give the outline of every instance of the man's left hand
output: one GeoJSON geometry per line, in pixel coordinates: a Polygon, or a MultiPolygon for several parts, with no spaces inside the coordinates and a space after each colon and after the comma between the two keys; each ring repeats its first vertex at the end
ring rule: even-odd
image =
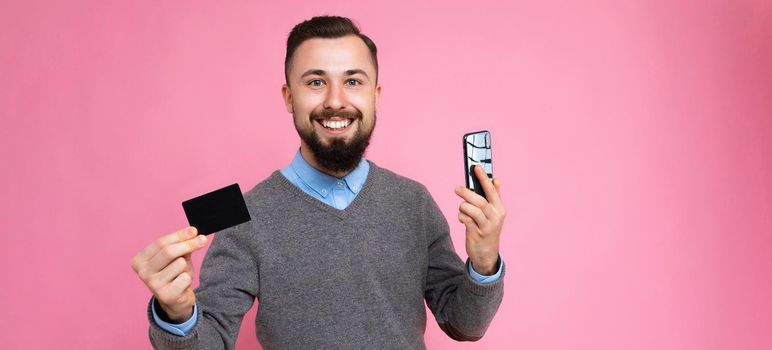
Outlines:
{"type": "Polygon", "coordinates": [[[499,253],[499,240],[506,213],[500,194],[500,181],[496,179],[490,180],[484,170],[478,166],[474,166],[474,172],[480,181],[485,194],[483,197],[463,186],[456,187],[455,193],[465,201],[460,204],[458,217],[459,221],[466,226],[466,250],[475,271],[482,275],[492,275],[496,273],[499,253]]]}

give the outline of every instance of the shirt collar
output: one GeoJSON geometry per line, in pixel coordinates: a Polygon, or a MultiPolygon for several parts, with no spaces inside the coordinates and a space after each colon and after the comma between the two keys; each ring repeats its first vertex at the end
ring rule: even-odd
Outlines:
{"type": "Polygon", "coordinates": [[[330,193],[332,188],[336,185],[338,181],[343,181],[346,185],[349,191],[357,194],[362,188],[369,172],[369,162],[364,159],[362,159],[355,169],[341,179],[339,179],[323,173],[312,166],[303,158],[300,151],[298,149],[290,165],[291,168],[296,174],[300,180],[325,199],[330,193]]]}

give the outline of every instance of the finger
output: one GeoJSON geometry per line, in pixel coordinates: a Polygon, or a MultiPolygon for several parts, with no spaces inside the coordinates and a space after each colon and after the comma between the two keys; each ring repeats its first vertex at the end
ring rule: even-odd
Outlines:
{"type": "Polygon", "coordinates": [[[467,202],[462,202],[459,207],[459,211],[464,214],[472,218],[478,227],[484,226],[488,220],[481,209],[467,202]]]}
{"type": "Polygon", "coordinates": [[[502,200],[501,181],[500,179],[494,179],[493,182],[494,185],[498,194],[498,198],[497,203],[493,206],[495,207],[498,214],[499,215],[500,215],[502,219],[506,216],[506,210],[505,208],[502,200]]]}
{"type": "Polygon", "coordinates": [[[482,222],[477,222],[480,227],[484,227],[482,225],[495,224],[501,220],[502,216],[497,208],[491,204],[488,204],[482,208],[479,208],[483,214],[484,218],[482,222]]]}
{"type": "Polygon", "coordinates": [[[180,299],[185,297],[187,289],[192,285],[192,277],[187,273],[184,272],[179,275],[170,283],[164,286],[158,293],[157,298],[163,303],[167,305],[172,305],[184,303],[185,301],[180,299]]]}
{"type": "Polygon", "coordinates": [[[478,227],[473,219],[467,215],[461,212],[459,212],[458,216],[459,222],[460,222],[466,226],[467,231],[475,232],[479,232],[479,227],[478,227]]]}
{"type": "Polygon", "coordinates": [[[155,272],[159,271],[169,264],[173,260],[191,253],[205,246],[207,241],[207,237],[203,235],[200,235],[192,239],[168,245],[159,250],[147,263],[147,267],[151,272],[155,272]]]}
{"type": "Polygon", "coordinates": [[[459,212],[458,215],[458,221],[463,224],[464,224],[469,221],[474,221],[469,216],[461,212],[459,212]]]}
{"type": "Polygon", "coordinates": [[[137,254],[135,259],[138,264],[149,260],[158,253],[159,250],[168,245],[186,240],[195,237],[197,233],[197,228],[190,226],[161,237],[149,245],[137,254]]]}
{"type": "Polygon", "coordinates": [[[488,204],[487,200],[483,197],[471,190],[463,186],[458,186],[455,190],[456,194],[467,202],[479,208],[482,208],[488,204]]]}
{"type": "Polygon", "coordinates": [[[499,200],[498,193],[495,188],[487,174],[481,166],[474,166],[474,171],[480,182],[485,194],[487,201],[491,203],[495,203],[499,200]]]}
{"type": "Polygon", "coordinates": [[[187,272],[187,263],[183,257],[179,257],[173,261],[159,272],[154,275],[148,283],[148,287],[153,291],[158,291],[171,282],[178,276],[183,272],[187,272]]]}
{"type": "Polygon", "coordinates": [[[486,218],[488,223],[497,222],[500,218],[500,214],[498,210],[494,205],[488,204],[483,208],[481,209],[483,213],[486,218]]]}
{"type": "Polygon", "coordinates": [[[191,275],[191,277],[195,279],[195,271],[192,260],[192,254],[188,254],[182,257],[185,258],[185,259],[187,267],[187,273],[188,271],[191,275]]]}

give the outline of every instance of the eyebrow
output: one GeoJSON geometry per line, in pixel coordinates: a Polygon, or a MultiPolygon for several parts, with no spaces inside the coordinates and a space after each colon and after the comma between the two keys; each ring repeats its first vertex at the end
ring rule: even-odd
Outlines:
{"type": "MultiPolygon", "coordinates": [[[[326,71],[319,69],[310,69],[305,72],[301,75],[301,79],[309,75],[317,75],[322,76],[326,75],[326,71]]],[[[368,78],[369,80],[369,76],[364,70],[360,69],[349,69],[351,70],[347,70],[343,73],[347,76],[349,76],[357,74],[361,74],[368,78]]]]}
{"type": "Polygon", "coordinates": [[[364,70],[360,69],[350,69],[352,70],[347,70],[345,71],[345,75],[350,76],[350,75],[361,74],[368,78],[369,80],[369,77],[367,73],[364,70]]]}
{"type": "Polygon", "coordinates": [[[302,79],[303,78],[309,75],[318,75],[322,76],[326,74],[324,70],[318,69],[310,69],[302,74],[300,78],[302,79]]]}

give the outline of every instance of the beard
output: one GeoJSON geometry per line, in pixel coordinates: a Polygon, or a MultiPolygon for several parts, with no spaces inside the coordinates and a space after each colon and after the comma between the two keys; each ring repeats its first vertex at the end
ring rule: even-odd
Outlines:
{"type": "Polygon", "coordinates": [[[297,120],[297,116],[294,116],[296,130],[301,138],[308,146],[313,155],[316,162],[322,168],[334,173],[347,172],[351,171],[360,163],[369,144],[370,139],[374,130],[377,118],[374,112],[373,117],[373,125],[369,130],[365,130],[362,124],[362,115],[361,111],[357,110],[353,112],[345,111],[337,111],[324,110],[320,111],[314,111],[309,115],[313,127],[309,130],[304,130],[298,126],[297,120]],[[350,141],[346,142],[343,138],[333,138],[329,140],[329,144],[323,143],[315,128],[316,119],[323,118],[329,118],[333,116],[340,116],[346,118],[351,118],[359,123],[355,132],[350,141]]]}

